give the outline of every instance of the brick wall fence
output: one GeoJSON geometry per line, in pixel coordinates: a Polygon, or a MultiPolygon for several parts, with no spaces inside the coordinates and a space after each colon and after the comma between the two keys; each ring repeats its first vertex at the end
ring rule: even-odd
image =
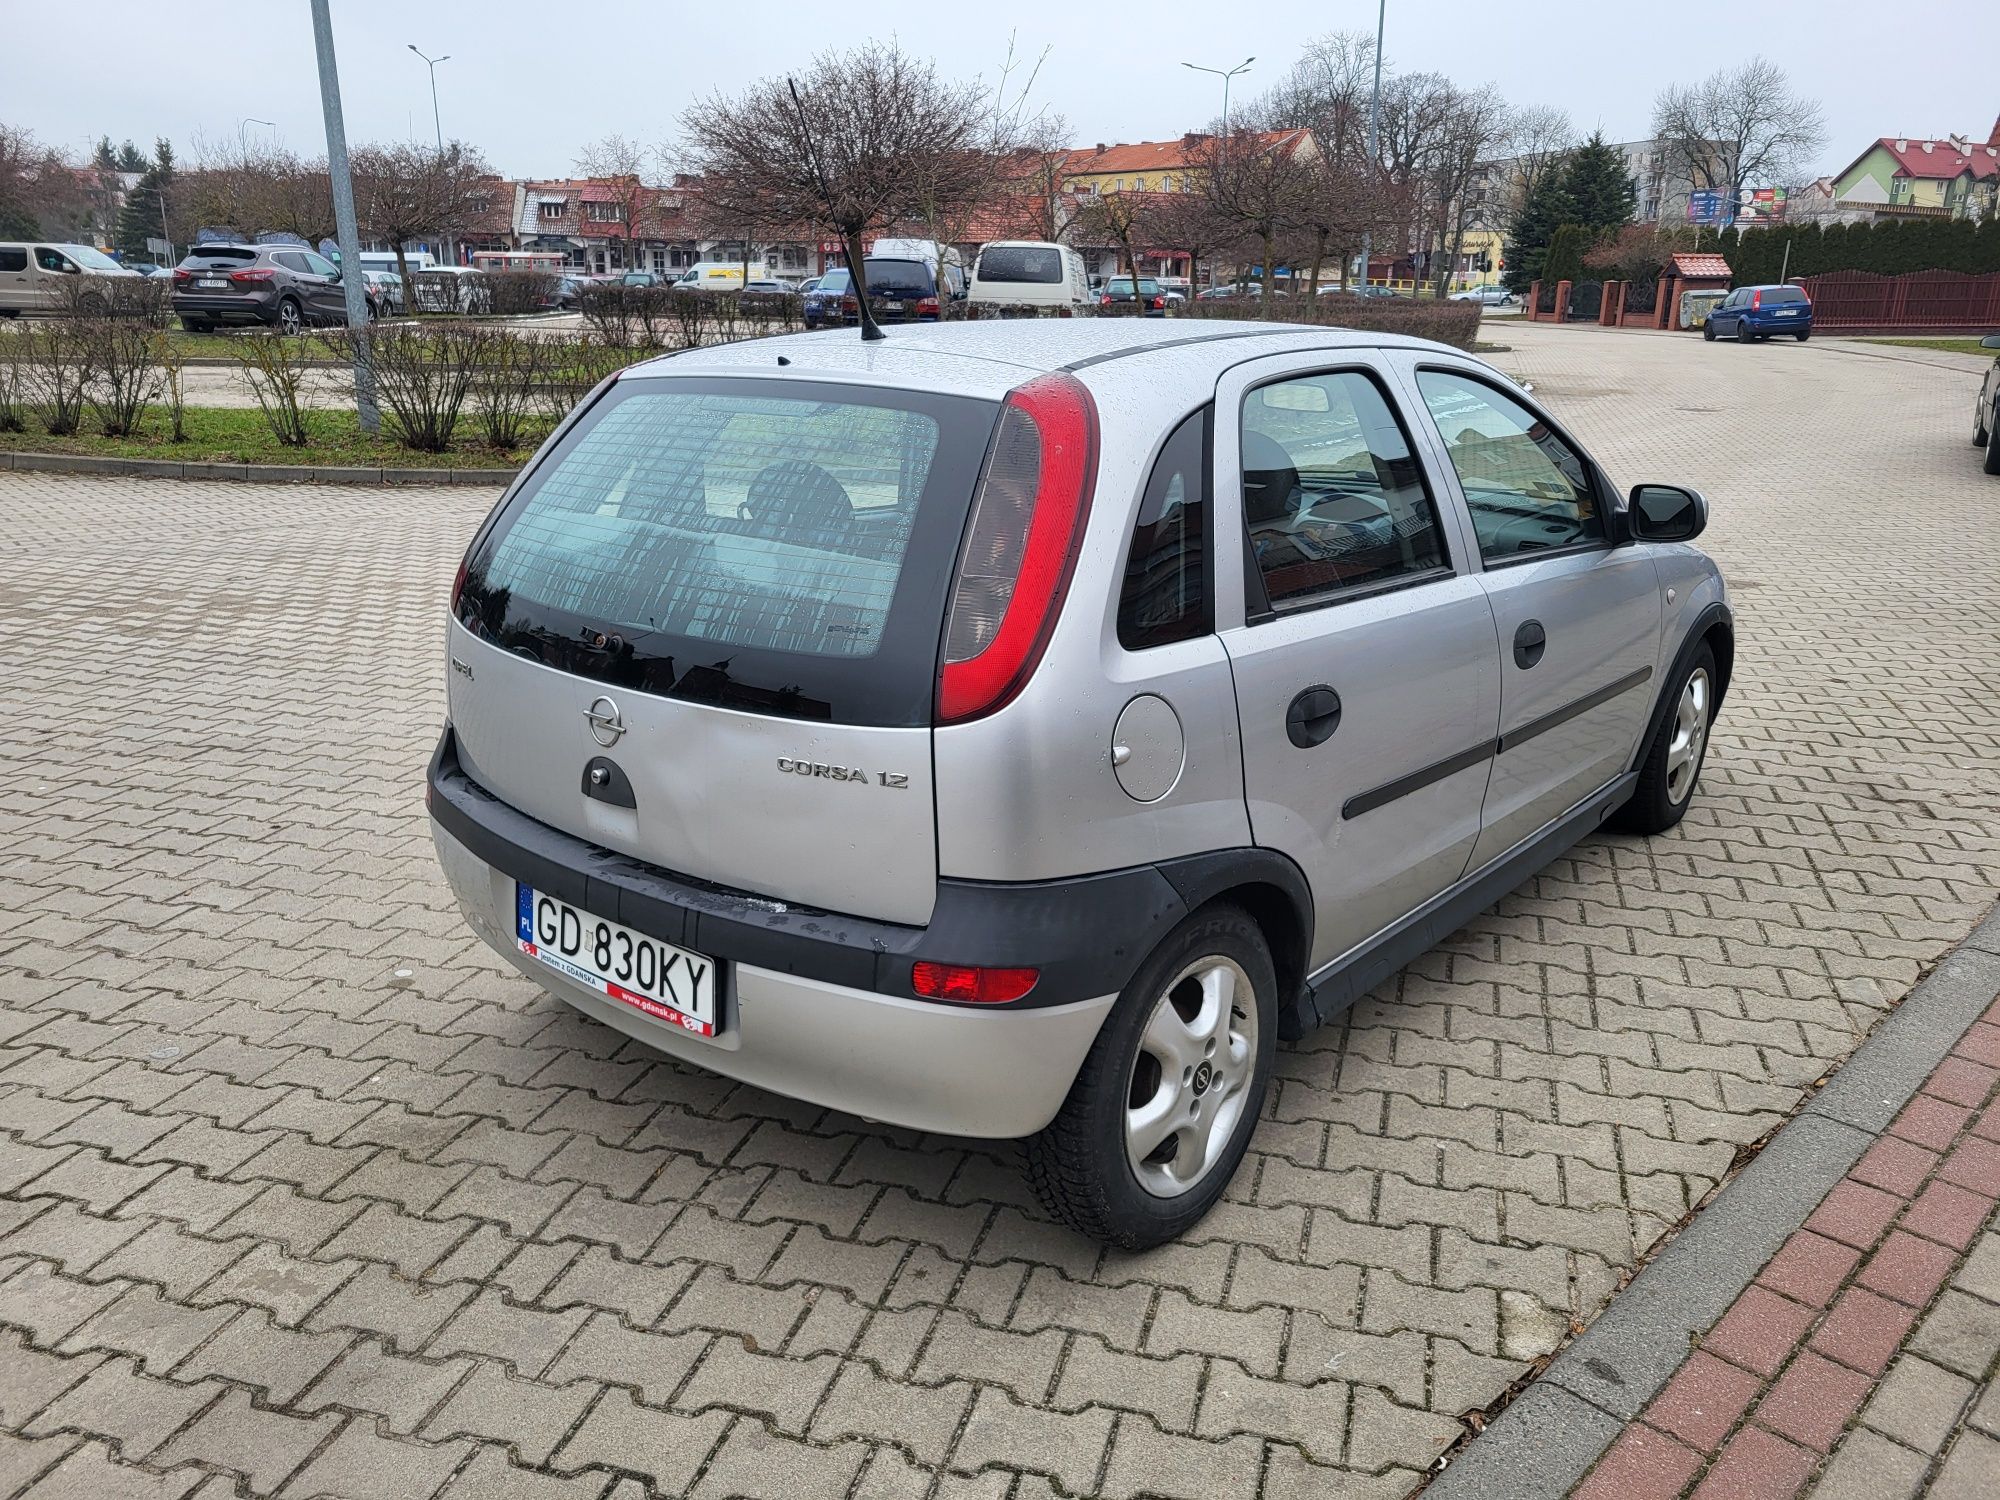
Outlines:
{"type": "MultiPolygon", "coordinates": [[[[1888,276],[1849,270],[1799,279],[1814,304],[1814,327],[1820,331],[1921,332],[1988,332],[2000,329],[2000,273],[1972,274],[1937,270],[1888,276]]],[[[1627,307],[1631,283],[1606,280],[1597,324],[1606,327],[1674,328],[1681,292],[1693,286],[1715,286],[1720,282],[1689,282],[1670,274],[1660,277],[1653,308],[1627,307]]],[[[1567,322],[1572,284],[1566,279],[1556,285],[1553,312],[1537,312],[1541,283],[1533,283],[1524,302],[1524,315],[1532,321],[1567,322]]]]}

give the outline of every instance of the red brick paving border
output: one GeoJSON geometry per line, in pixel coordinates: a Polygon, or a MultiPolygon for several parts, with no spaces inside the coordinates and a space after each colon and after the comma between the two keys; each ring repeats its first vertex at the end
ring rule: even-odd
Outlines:
{"type": "Polygon", "coordinates": [[[1869,1150],[1773,1256],[1649,1405],[1605,1453],[1574,1493],[1574,1500],[1668,1500],[1691,1492],[1694,1500],[1793,1500],[1832,1450],[1917,1322],[2000,1204],[2000,1000],[1996,1000],[1869,1150]]]}

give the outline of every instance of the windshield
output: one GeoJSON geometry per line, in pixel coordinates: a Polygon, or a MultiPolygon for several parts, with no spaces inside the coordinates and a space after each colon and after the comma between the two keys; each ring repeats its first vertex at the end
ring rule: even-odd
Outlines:
{"type": "Polygon", "coordinates": [[[85,270],[118,272],[126,269],[113,259],[91,247],[82,245],[61,245],[60,249],[85,270]]]}
{"type": "Polygon", "coordinates": [[[1061,250],[1052,246],[1004,246],[987,248],[981,253],[976,272],[977,280],[1000,283],[1059,284],[1064,280],[1061,250]]]}
{"type": "Polygon", "coordinates": [[[801,718],[897,725],[928,723],[946,588],[995,410],[991,403],[919,392],[716,378],[622,380],[578,422],[476,543],[468,562],[458,617],[474,634],[551,667],[652,693],[801,718]]]}
{"type": "Polygon", "coordinates": [[[851,277],[848,269],[840,268],[826,272],[820,280],[815,290],[821,294],[836,294],[848,292],[851,287],[851,277]]]}
{"type": "Polygon", "coordinates": [[[870,295],[928,297],[935,294],[936,284],[931,268],[924,262],[900,259],[878,259],[870,257],[864,260],[863,266],[870,295]]]}

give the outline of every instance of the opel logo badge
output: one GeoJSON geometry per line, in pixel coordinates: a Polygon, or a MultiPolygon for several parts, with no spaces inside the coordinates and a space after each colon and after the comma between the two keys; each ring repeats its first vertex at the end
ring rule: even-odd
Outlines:
{"type": "Polygon", "coordinates": [[[1192,1081],[1193,1092],[1198,1096],[1206,1092],[1214,1078],[1214,1072],[1210,1062],[1204,1061],[1196,1068],[1192,1081]]]}
{"type": "Polygon", "coordinates": [[[609,747],[615,744],[624,734],[626,727],[616,703],[607,696],[598,696],[586,710],[586,717],[592,736],[599,745],[609,747]]]}

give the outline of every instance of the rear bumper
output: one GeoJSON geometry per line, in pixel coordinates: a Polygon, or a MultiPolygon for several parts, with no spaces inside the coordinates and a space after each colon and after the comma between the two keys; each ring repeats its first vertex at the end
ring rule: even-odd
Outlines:
{"type": "Polygon", "coordinates": [[[278,294],[261,292],[252,294],[206,296],[191,294],[175,294],[170,299],[171,309],[178,316],[237,322],[274,322],[278,294]]]}
{"type": "Polygon", "coordinates": [[[907,1128],[952,1135],[1013,1139],[1046,1126],[1059,1108],[1116,995],[1024,1010],[959,1008],[876,993],[737,961],[729,966],[717,1036],[703,1039],[583,988],[521,952],[507,923],[515,901],[515,879],[462,845],[440,820],[433,819],[433,834],[441,866],[473,931],[530,979],[585,1014],[677,1059],[776,1093],[907,1128]]]}

